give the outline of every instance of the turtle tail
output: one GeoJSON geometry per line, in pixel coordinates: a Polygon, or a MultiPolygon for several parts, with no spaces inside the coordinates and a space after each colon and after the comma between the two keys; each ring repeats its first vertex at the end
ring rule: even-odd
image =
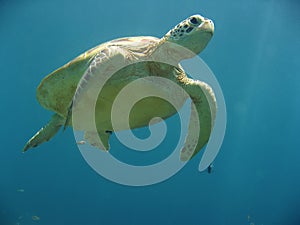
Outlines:
{"type": "Polygon", "coordinates": [[[23,152],[27,151],[29,148],[33,148],[36,147],[44,142],[49,141],[58,131],[63,124],[65,119],[61,116],[57,114],[54,114],[49,122],[34,135],[26,144],[23,149],[23,152]]]}

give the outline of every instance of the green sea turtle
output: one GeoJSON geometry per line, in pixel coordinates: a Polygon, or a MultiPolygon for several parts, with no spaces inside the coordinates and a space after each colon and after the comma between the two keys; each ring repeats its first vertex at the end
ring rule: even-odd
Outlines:
{"type": "MultiPolygon", "coordinates": [[[[112,103],[120,90],[134,80],[147,77],[163,77],[179,85],[191,99],[195,107],[191,112],[191,118],[189,124],[189,130],[184,147],[181,151],[181,160],[187,160],[198,152],[208,142],[214,122],[216,111],[216,99],[210,86],[206,83],[188,78],[179,63],[183,59],[190,58],[200,53],[206,46],[213,35],[214,25],[212,21],[199,15],[193,15],[180,23],[172,29],[161,39],[155,37],[145,36],[121,38],[107,42],[89,50],[50,74],[42,80],[37,90],[37,99],[43,107],[55,113],[49,122],[42,128],[28,141],[23,150],[24,152],[52,138],[63,125],[72,127],[72,121],[69,117],[72,113],[72,104],[76,95],[84,90],[89,92],[85,86],[94,83],[90,78],[103,76],[108,69],[119,63],[128,64],[125,68],[119,70],[109,79],[99,94],[95,109],[95,123],[97,127],[97,134],[90,131],[88,125],[79,125],[78,129],[85,131],[85,138],[91,145],[96,145],[95,139],[100,138],[103,145],[98,147],[104,150],[109,150],[109,137],[113,131],[125,129],[121,124],[117,129],[112,128],[111,113],[112,103]],[[156,58],[168,58],[169,64],[157,62],[156,58]],[[201,123],[201,130],[199,133],[199,127],[195,125],[195,118],[201,123]]],[[[160,117],[165,119],[173,115],[178,111],[164,99],[155,97],[146,98],[138,102],[131,111],[129,121],[131,129],[146,126],[153,117],[160,117]]],[[[173,97],[182,107],[187,97],[178,97],[179,93],[174,93],[173,89],[167,86],[156,85],[154,81],[153,86],[141,85],[140,90],[152,89],[164,95],[173,97]]],[[[139,90],[134,89],[128,98],[139,95],[139,90]]]]}

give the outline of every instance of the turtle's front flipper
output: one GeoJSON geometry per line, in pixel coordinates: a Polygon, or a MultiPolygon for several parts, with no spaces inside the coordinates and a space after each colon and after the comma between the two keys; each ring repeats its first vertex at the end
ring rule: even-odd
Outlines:
{"type": "Polygon", "coordinates": [[[63,117],[57,114],[54,114],[48,124],[46,125],[37,132],[26,144],[23,149],[23,152],[27,151],[30,148],[36,147],[42,143],[50,140],[58,131],[63,124],[64,124],[65,120],[63,117]]]}
{"type": "Polygon", "coordinates": [[[199,81],[194,81],[189,79],[187,83],[186,90],[190,96],[194,104],[192,104],[190,120],[189,124],[188,133],[183,150],[182,148],[180,158],[182,161],[186,161],[197,154],[204,146],[208,142],[214,123],[217,108],[216,104],[216,100],[213,92],[210,86],[203,82],[199,81]]]}

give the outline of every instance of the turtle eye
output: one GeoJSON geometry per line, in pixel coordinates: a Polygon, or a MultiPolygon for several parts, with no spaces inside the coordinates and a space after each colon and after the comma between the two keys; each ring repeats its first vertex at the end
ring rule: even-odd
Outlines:
{"type": "Polygon", "coordinates": [[[191,17],[193,18],[190,18],[190,23],[194,24],[195,25],[199,25],[200,24],[196,18],[195,17],[191,17]]]}

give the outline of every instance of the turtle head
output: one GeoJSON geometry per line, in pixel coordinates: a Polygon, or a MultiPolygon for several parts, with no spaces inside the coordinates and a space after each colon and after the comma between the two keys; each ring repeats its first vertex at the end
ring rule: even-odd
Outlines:
{"type": "MultiPolygon", "coordinates": [[[[206,46],[212,37],[214,32],[214,25],[212,21],[199,15],[193,15],[183,21],[176,26],[167,33],[163,38],[164,42],[169,42],[174,43],[188,49],[189,50],[198,55],[206,46]]],[[[189,58],[188,56],[181,58],[189,58]]]]}

